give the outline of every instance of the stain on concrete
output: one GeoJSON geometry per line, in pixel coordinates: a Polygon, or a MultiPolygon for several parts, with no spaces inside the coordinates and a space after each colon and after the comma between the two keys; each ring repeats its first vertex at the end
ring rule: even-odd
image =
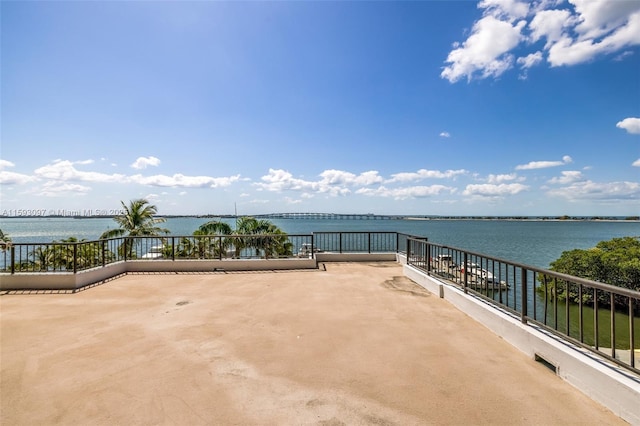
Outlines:
{"type": "Polygon", "coordinates": [[[384,281],[382,284],[382,286],[388,289],[405,293],[413,296],[426,297],[430,296],[429,292],[412,281],[406,277],[402,276],[394,276],[392,279],[384,281]]]}

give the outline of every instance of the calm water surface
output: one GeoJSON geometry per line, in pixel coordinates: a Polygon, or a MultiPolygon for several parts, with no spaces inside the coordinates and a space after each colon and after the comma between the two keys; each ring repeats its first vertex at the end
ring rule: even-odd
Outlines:
{"type": "MultiPolygon", "coordinates": [[[[564,251],[574,249],[586,249],[594,246],[601,241],[623,236],[640,236],[640,222],[634,221],[521,221],[499,220],[373,220],[369,219],[351,220],[321,219],[273,219],[273,223],[289,234],[306,234],[323,231],[392,231],[428,237],[430,241],[514,261],[545,268],[564,251]]],[[[112,219],[100,218],[77,219],[69,218],[2,218],[0,222],[0,229],[11,237],[14,242],[49,242],[71,237],[90,240],[97,239],[106,230],[116,228],[117,224],[112,219]]],[[[169,218],[163,225],[174,235],[188,235],[210,219],[190,217],[186,218],[169,218]]],[[[233,226],[234,220],[225,220],[233,226]]]]}

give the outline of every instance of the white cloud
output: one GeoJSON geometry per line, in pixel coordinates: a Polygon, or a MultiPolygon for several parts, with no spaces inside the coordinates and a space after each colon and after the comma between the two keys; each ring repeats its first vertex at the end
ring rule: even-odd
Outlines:
{"type": "Polygon", "coordinates": [[[249,201],[248,200],[249,204],[256,204],[265,205],[270,203],[271,201],[267,199],[254,199],[249,201]]]}
{"type": "Polygon", "coordinates": [[[617,123],[616,127],[626,130],[629,134],[640,134],[640,118],[634,117],[628,117],[617,123]]]}
{"type": "Polygon", "coordinates": [[[450,178],[454,178],[457,176],[466,174],[469,172],[463,169],[441,171],[433,170],[421,169],[416,172],[404,172],[400,173],[392,174],[392,178],[386,181],[387,183],[398,182],[402,182],[413,181],[432,178],[441,179],[450,178]]]}
{"type": "Polygon", "coordinates": [[[539,51],[534,53],[530,54],[525,57],[521,57],[517,59],[516,63],[522,67],[520,68],[526,69],[530,68],[536,65],[540,62],[542,61],[542,52],[539,51]]]}
{"type": "Polygon", "coordinates": [[[544,50],[521,56],[516,63],[527,69],[540,63],[545,55],[550,66],[569,66],[589,61],[600,55],[616,53],[640,44],[640,1],[571,0],[567,3],[551,1],[539,1],[528,6],[521,2],[504,0],[482,0],[477,6],[483,10],[483,17],[474,23],[470,36],[462,44],[456,43],[447,58],[441,76],[453,83],[464,77],[468,79],[477,78],[497,77],[512,67],[513,57],[512,51],[518,47],[524,48],[544,42],[544,50]],[[501,40],[490,47],[489,40],[501,40]]]}
{"type": "Polygon", "coordinates": [[[302,202],[302,200],[298,199],[294,199],[289,197],[285,197],[285,203],[292,205],[299,204],[303,203],[302,202]]]}
{"type": "Polygon", "coordinates": [[[514,168],[517,170],[528,170],[545,168],[554,167],[560,166],[568,164],[572,162],[572,158],[569,156],[564,156],[561,161],[532,161],[526,164],[522,165],[518,165],[514,168]]]}
{"type": "Polygon", "coordinates": [[[569,10],[541,10],[535,14],[528,26],[531,31],[530,38],[533,43],[543,38],[547,39],[544,47],[548,48],[556,42],[565,37],[565,31],[575,25],[577,18],[571,14],[569,10]]]}
{"type": "Polygon", "coordinates": [[[569,0],[574,6],[579,22],[575,29],[580,35],[580,39],[592,39],[600,37],[613,31],[614,30],[623,26],[628,22],[629,16],[640,10],[640,3],[636,1],[618,1],[602,0],[598,1],[590,0],[569,0]]]}
{"type": "Polygon", "coordinates": [[[163,187],[202,188],[215,188],[228,186],[241,179],[239,175],[227,177],[193,176],[189,176],[178,173],[170,176],[166,175],[160,175],[144,176],[139,174],[130,176],[119,174],[108,174],[96,172],[79,170],[74,166],[77,164],[91,164],[91,161],[73,162],[66,160],[57,160],[52,163],[39,168],[34,171],[36,177],[61,182],[78,181],[83,182],[106,183],[137,183],[143,185],[163,187]]]}
{"type": "Polygon", "coordinates": [[[524,57],[519,57],[516,62],[521,67],[522,71],[518,78],[521,80],[526,80],[528,77],[528,69],[538,64],[542,61],[543,57],[542,56],[542,52],[539,51],[528,55],[524,57]]]}
{"type": "Polygon", "coordinates": [[[632,166],[636,167],[640,167],[640,159],[637,160],[632,163],[632,166]]]}
{"type": "Polygon", "coordinates": [[[97,172],[83,171],[79,170],[74,167],[75,164],[91,164],[86,161],[80,162],[73,162],[66,160],[56,160],[51,164],[45,165],[33,171],[37,177],[62,181],[75,181],[98,182],[121,183],[127,180],[126,176],[121,174],[106,174],[97,172]]]}
{"type": "Polygon", "coordinates": [[[516,183],[507,184],[503,183],[501,184],[468,184],[462,194],[466,196],[493,197],[500,197],[517,194],[530,188],[524,184],[516,183]]]}
{"type": "Polygon", "coordinates": [[[186,176],[182,174],[175,174],[171,176],[163,175],[144,176],[140,175],[131,176],[131,180],[139,184],[162,187],[200,188],[211,188],[226,187],[230,185],[234,182],[240,179],[239,175],[227,177],[191,176],[186,176]]]}
{"type": "Polygon", "coordinates": [[[481,0],[478,5],[479,8],[485,9],[487,14],[501,18],[511,20],[526,17],[529,11],[529,5],[527,2],[515,0],[481,0]]]}
{"type": "Polygon", "coordinates": [[[562,171],[560,177],[554,177],[547,182],[554,184],[567,184],[583,180],[583,174],[579,171],[562,171]]]}
{"type": "Polygon", "coordinates": [[[499,184],[507,181],[518,180],[524,180],[524,178],[519,178],[516,173],[511,173],[513,174],[497,174],[499,175],[490,174],[487,178],[487,182],[491,184],[499,184]]]}
{"type": "Polygon", "coordinates": [[[619,182],[600,183],[588,181],[574,183],[569,186],[548,191],[550,195],[566,198],[571,201],[582,200],[600,200],[604,201],[627,200],[637,201],[640,197],[640,183],[627,181],[619,182]]]}
{"type": "Polygon", "coordinates": [[[37,180],[35,177],[19,173],[12,172],[8,171],[0,170],[0,184],[6,185],[10,185],[17,184],[17,185],[29,183],[37,180]]]}
{"type": "Polygon", "coordinates": [[[369,171],[356,175],[352,173],[338,170],[326,170],[319,175],[323,178],[320,182],[320,186],[329,185],[369,185],[382,182],[383,178],[379,176],[377,171],[369,171]]]}
{"type": "Polygon", "coordinates": [[[341,195],[346,195],[352,191],[348,187],[359,186],[367,186],[383,182],[383,178],[379,175],[377,171],[368,171],[357,175],[350,172],[330,169],[324,171],[319,175],[321,179],[317,181],[309,181],[302,179],[294,178],[292,174],[284,170],[278,169],[269,169],[269,173],[261,178],[263,182],[254,184],[260,189],[277,192],[289,190],[307,192],[327,193],[334,196],[341,195]]]}
{"type": "Polygon", "coordinates": [[[41,188],[35,191],[36,195],[39,195],[48,197],[52,197],[69,196],[70,194],[77,195],[84,195],[92,190],[90,187],[78,184],[72,183],[63,183],[51,181],[43,184],[41,188]]]}
{"type": "Polygon", "coordinates": [[[374,186],[383,182],[388,183],[412,181],[432,177],[439,178],[452,177],[467,172],[463,170],[457,171],[448,171],[444,172],[421,170],[416,173],[400,173],[387,180],[380,176],[377,171],[369,171],[357,175],[349,172],[337,170],[327,170],[321,173],[319,181],[309,181],[293,177],[292,173],[282,170],[270,169],[268,175],[262,177],[262,182],[253,184],[261,190],[281,192],[286,191],[297,191],[302,192],[302,198],[312,198],[314,193],[325,193],[333,196],[346,195],[354,192],[360,195],[383,197],[390,197],[396,199],[418,198],[436,195],[444,191],[454,192],[455,188],[440,185],[424,186],[398,187],[374,186]]]}
{"type": "Polygon", "coordinates": [[[161,198],[159,194],[151,193],[150,193],[146,195],[142,198],[147,200],[151,203],[157,203],[161,198]]]}
{"type": "Polygon", "coordinates": [[[10,167],[15,167],[15,164],[7,160],[0,159],[0,170],[10,167]]]}
{"type": "Polygon", "coordinates": [[[418,186],[399,188],[387,188],[382,186],[376,189],[366,188],[359,189],[356,193],[362,195],[384,197],[390,197],[398,200],[402,200],[412,198],[423,198],[440,194],[445,191],[451,192],[455,192],[455,188],[439,185],[433,185],[429,186],[418,186]]]}
{"type": "Polygon", "coordinates": [[[633,55],[634,53],[633,51],[627,50],[628,51],[624,51],[616,56],[615,58],[614,56],[614,61],[621,61],[625,59],[625,58],[633,55]]]}
{"type": "Polygon", "coordinates": [[[148,166],[157,166],[160,164],[160,160],[157,158],[153,156],[148,156],[150,157],[140,157],[136,159],[134,163],[131,164],[131,167],[135,169],[144,169],[148,166]]]}
{"type": "Polygon", "coordinates": [[[508,22],[502,21],[490,15],[484,17],[475,23],[471,34],[463,44],[450,52],[445,62],[449,64],[442,70],[441,77],[453,83],[464,77],[469,81],[475,76],[479,74],[480,78],[497,77],[513,66],[513,56],[507,53],[517,46],[522,38],[521,32],[526,22],[520,21],[514,25],[508,22]]]}
{"type": "Polygon", "coordinates": [[[15,164],[7,160],[0,159],[0,184],[7,185],[11,185],[16,184],[18,185],[23,184],[37,180],[35,177],[19,173],[3,170],[7,168],[15,167],[15,164]]]}
{"type": "Polygon", "coordinates": [[[575,13],[565,21],[565,27],[571,27],[572,32],[566,31],[560,35],[554,34],[556,38],[547,40],[548,54],[548,60],[551,66],[562,66],[573,65],[589,61],[599,55],[617,52],[628,47],[640,44],[640,2],[622,1],[593,1],[571,0],[575,7],[575,13]]]}
{"type": "Polygon", "coordinates": [[[264,182],[255,184],[258,188],[263,189],[268,191],[279,192],[287,190],[310,191],[314,191],[318,189],[319,185],[317,182],[306,181],[302,179],[294,178],[290,172],[280,169],[269,169],[269,173],[260,179],[264,182]]]}
{"type": "Polygon", "coordinates": [[[445,131],[444,131],[440,133],[439,136],[444,138],[448,138],[450,137],[450,133],[445,131]]]}

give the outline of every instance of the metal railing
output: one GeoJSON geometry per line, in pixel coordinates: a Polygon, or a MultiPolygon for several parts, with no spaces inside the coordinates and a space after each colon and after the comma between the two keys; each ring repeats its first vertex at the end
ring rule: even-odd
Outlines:
{"type": "Polygon", "coordinates": [[[407,263],[431,275],[448,281],[458,286],[466,293],[471,293],[519,317],[521,322],[534,324],[551,333],[594,352],[636,373],[640,373],[636,359],[640,348],[640,292],[624,288],[518,263],[410,237],[406,241],[407,263]]]}
{"type": "Polygon", "coordinates": [[[0,271],[4,273],[47,272],[77,272],[107,265],[117,262],[136,260],[205,260],[306,257],[315,257],[317,252],[364,253],[397,252],[403,235],[395,232],[321,232],[301,235],[283,234],[208,235],[122,237],[90,241],[38,243],[14,243],[0,254],[0,271]]]}
{"type": "Polygon", "coordinates": [[[342,253],[356,252],[365,253],[374,253],[397,252],[399,245],[399,234],[396,232],[385,232],[380,231],[376,232],[320,232],[314,233],[314,243],[318,250],[342,253]]]}
{"type": "Polygon", "coordinates": [[[459,286],[465,293],[471,293],[518,316],[523,323],[532,323],[547,331],[588,349],[638,374],[636,350],[640,349],[640,292],[580,278],[452,247],[431,243],[425,238],[394,232],[319,232],[305,235],[275,234],[160,236],[123,237],[90,241],[39,243],[14,243],[0,254],[0,272],[15,274],[34,272],[57,273],[73,273],[124,261],[243,259],[261,258],[265,259],[298,257],[313,258],[320,252],[353,253],[371,253],[398,252],[406,254],[408,264],[459,286]]]}
{"type": "Polygon", "coordinates": [[[92,241],[37,243],[12,243],[7,249],[2,251],[0,259],[0,271],[13,273],[30,272],[76,272],[97,267],[103,267],[107,265],[124,259],[123,251],[119,248],[126,244],[126,238],[114,238],[110,239],[92,241]]]}

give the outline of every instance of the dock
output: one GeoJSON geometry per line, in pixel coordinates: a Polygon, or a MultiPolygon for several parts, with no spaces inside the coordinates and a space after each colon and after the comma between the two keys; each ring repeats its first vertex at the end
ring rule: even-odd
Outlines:
{"type": "Polygon", "coordinates": [[[460,266],[451,260],[443,260],[431,259],[431,274],[440,278],[454,283],[458,285],[462,286],[464,282],[464,275],[467,274],[467,286],[475,290],[482,290],[487,292],[504,291],[509,290],[509,284],[503,280],[499,281],[490,273],[477,267],[465,272],[460,266]]]}

